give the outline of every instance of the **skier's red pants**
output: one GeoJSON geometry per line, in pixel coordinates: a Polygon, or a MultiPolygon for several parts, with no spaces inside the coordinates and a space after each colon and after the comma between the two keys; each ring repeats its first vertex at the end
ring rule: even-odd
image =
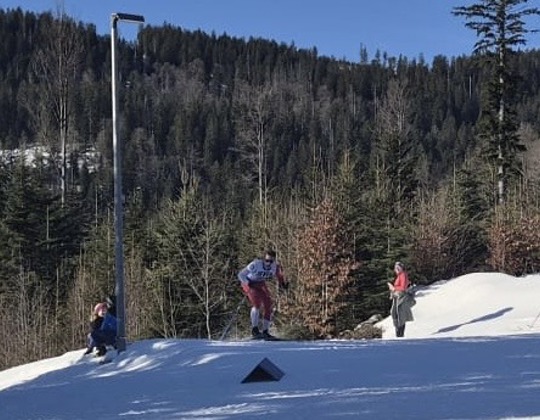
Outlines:
{"type": "Polygon", "coordinates": [[[242,288],[245,295],[246,295],[252,306],[258,308],[263,307],[263,316],[265,320],[271,321],[272,311],[272,302],[269,291],[265,282],[261,281],[262,282],[256,282],[251,284],[251,286],[247,284],[242,284],[242,288]]]}

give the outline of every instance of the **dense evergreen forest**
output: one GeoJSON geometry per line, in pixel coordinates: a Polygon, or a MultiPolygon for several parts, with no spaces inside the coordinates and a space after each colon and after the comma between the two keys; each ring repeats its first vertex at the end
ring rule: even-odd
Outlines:
{"type": "MultiPolygon", "coordinates": [[[[319,56],[316,49],[305,50],[263,39],[240,39],[167,26],[142,28],[136,42],[120,41],[120,135],[123,155],[124,229],[127,339],[155,337],[218,338],[242,298],[235,273],[268,246],[275,249],[291,285],[287,292],[273,290],[276,303],[275,325],[279,329],[293,328],[312,338],[338,337],[375,313],[388,314],[389,304],[386,282],[391,280],[394,261],[404,261],[415,284],[426,284],[480,270],[493,270],[519,276],[540,270],[539,196],[540,51],[525,50],[512,55],[519,140],[527,147],[519,153],[520,170],[510,180],[504,204],[497,197],[496,168],[488,158],[479,132],[486,70],[481,56],[436,57],[432,63],[360,49],[357,63],[319,56]]],[[[97,35],[95,27],[61,16],[0,9],[0,145],[0,305],[1,369],[84,346],[87,321],[93,305],[114,290],[113,180],[110,37],[97,35]]],[[[236,326],[240,332],[249,330],[246,305],[236,326]]]]}

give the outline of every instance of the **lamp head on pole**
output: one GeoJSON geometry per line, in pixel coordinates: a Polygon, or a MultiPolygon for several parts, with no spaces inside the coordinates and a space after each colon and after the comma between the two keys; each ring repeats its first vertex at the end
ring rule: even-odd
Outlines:
{"type": "Polygon", "coordinates": [[[145,21],[144,17],[140,15],[129,14],[125,13],[113,13],[112,16],[112,20],[116,22],[116,21],[120,21],[134,23],[144,23],[145,21]]]}

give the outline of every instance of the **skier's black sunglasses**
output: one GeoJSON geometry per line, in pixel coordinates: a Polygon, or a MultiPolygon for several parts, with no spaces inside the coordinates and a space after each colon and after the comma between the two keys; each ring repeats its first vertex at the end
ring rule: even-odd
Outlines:
{"type": "Polygon", "coordinates": [[[272,259],[266,259],[264,260],[265,262],[270,264],[274,262],[274,260],[272,259]]]}

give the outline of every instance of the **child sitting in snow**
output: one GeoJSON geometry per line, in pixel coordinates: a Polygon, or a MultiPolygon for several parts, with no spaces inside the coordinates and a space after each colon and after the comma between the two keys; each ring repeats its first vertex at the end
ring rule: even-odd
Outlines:
{"type": "Polygon", "coordinates": [[[116,318],[110,312],[107,303],[100,303],[95,306],[90,323],[90,331],[88,335],[88,345],[84,355],[90,354],[97,347],[97,356],[102,356],[106,354],[106,345],[115,345],[117,329],[117,325],[116,318]]]}

